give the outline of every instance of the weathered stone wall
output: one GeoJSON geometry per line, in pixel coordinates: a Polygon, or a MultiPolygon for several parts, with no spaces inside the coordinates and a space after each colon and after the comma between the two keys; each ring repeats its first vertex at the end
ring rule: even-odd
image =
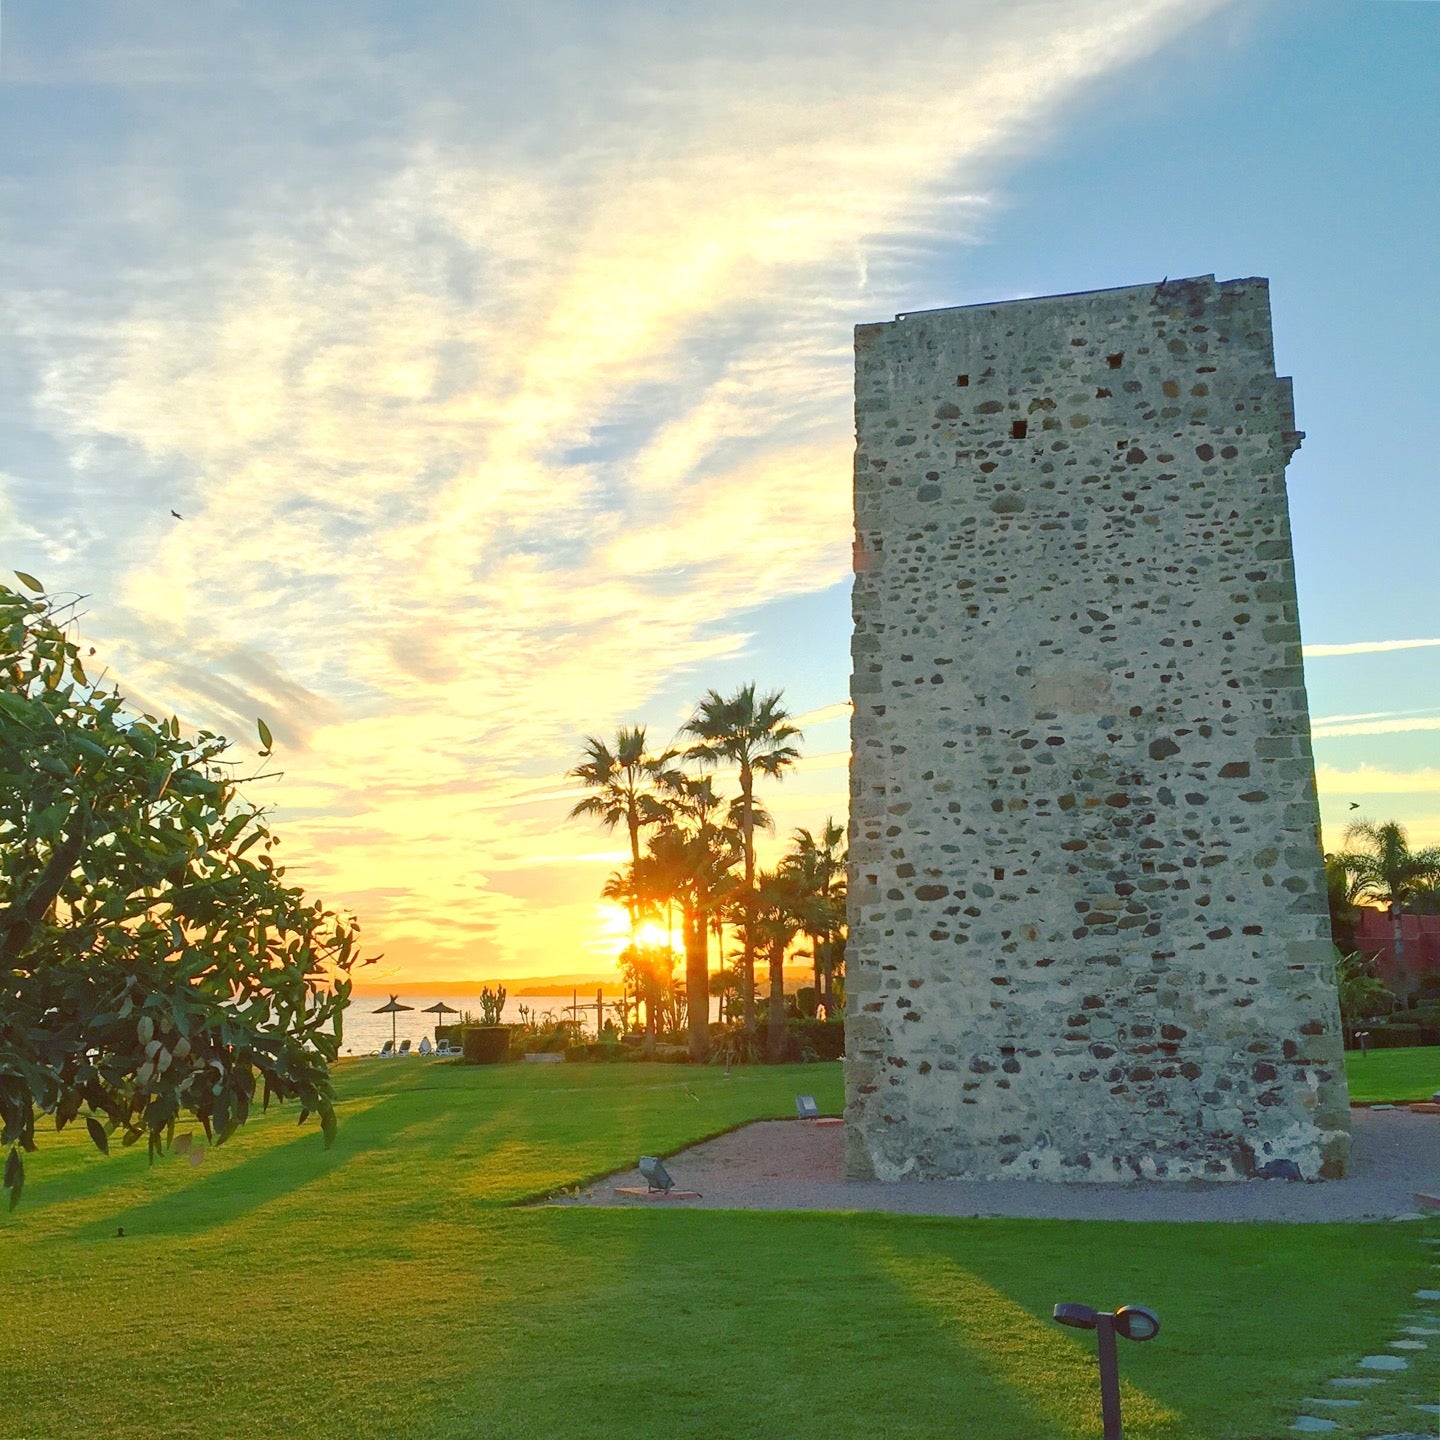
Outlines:
{"type": "Polygon", "coordinates": [[[1275,377],[1266,281],[1204,279],[907,315],[857,329],[856,577],[846,1124],[852,1174],[1104,1180],[1242,1178],[1289,1160],[1308,1179],[1343,1172],[1348,1122],[1284,481],[1295,432],[1289,381],[1275,377]]]}

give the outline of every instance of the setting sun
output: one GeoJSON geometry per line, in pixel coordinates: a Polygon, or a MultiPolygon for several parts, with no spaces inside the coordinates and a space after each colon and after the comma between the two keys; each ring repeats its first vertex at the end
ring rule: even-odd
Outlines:
{"type": "Polygon", "coordinates": [[[647,921],[641,923],[636,932],[636,940],[639,945],[649,947],[667,947],[670,943],[670,936],[664,927],[653,921],[647,921]]]}
{"type": "MultiPolygon", "coordinates": [[[[596,906],[599,933],[593,948],[596,952],[607,954],[616,959],[630,942],[631,924],[629,915],[623,906],[606,903],[596,906]]],[[[666,927],[656,922],[648,920],[641,922],[635,933],[635,941],[642,946],[666,947],[670,942],[666,927]]]]}

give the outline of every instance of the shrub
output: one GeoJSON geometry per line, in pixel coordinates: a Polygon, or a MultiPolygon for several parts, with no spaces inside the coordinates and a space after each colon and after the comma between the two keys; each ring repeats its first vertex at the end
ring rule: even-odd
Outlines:
{"type": "Polygon", "coordinates": [[[518,1055],[537,1053],[564,1053],[574,1046],[582,1043],[578,1033],[579,1027],[576,1022],[566,1020],[534,1023],[506,1027],[510,1032],[509,1052],[518,1055]]]}
{"type": "Polygon", "coordinates": [[[844,1058],[845,1030],[843,1020],[832,1020],[809,1017],[790,1021],[786,1029],[799,1041],[800,1058],[807,1060],[831,1061],[844,1058]]]}
{"type": "Polygon", "coordinates": [[[1420,1044],[1421,1026],[1407,1022],[1388,1022],[1383,1024],[1376,1024],[1371,1027],[1371,1044],[1391,1048],[1409,1047],[1420,1044]]]}
{"type": "MultiPolygon", "coordinates": [[[[844,1058],[844,1021],[793,1017],[785,1022],[785,1036],[780,1059],[785,1063],[800,1063],[844,1058]]],[[[767,1057],[770,1028],[767,1022],[760,1024],[753,1036],[747,1035],[741,1023],[712,1029],[710,1063],[759,1063],[767,1057]]]]}
{"type": "Polygon", "coordinates": [[[763,1037],[766,1027],[761,1028],[757,1036],[750,1036],[745,1030],[743,1024],[737,1022],[728,1025],[712,1027],[709,1063],[726,1065],[756,1063],[763,1059],[765,1054],[763,1037]]]}

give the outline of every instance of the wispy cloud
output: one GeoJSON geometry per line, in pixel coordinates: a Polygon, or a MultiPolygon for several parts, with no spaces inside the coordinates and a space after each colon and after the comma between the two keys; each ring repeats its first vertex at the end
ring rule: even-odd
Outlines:
{"type": "Polygon", "coordinates": [[[1312,721],[1312,736],[1317,739],[1363,736],[1394,735],[1407,733],[1440,730],[1440,717],[1407,717],[1401,718],[1335,722],[1312,721]]]}
{"type": "Polygon", "coordinates": [[[848,720],[853,710],[852,702],[846,700],[820,707],[795,717],[794,723],[802,729],[815,727],[838,720],[848,720]]]}
{"type": "Polygon", "coordinates": [[[1440,638],[1416,638],[1333,644],[1306,644],[1301,647],[1306,659],[1383,653],[1394,651],[1440,646],[1440,638]]]}
{"type": "Polygon", "coordinates": [[[296,874],[333,899],[359,902],[378,942],[436,974],[481,962],[543,968],[595,915],[548,857],[549,901],[501,878],[527,855],[550,857],[570,796],[559,781],[581,737],[639,713],[670,675],[740,654],[757,605],[833,585],[849,571],[850,324],[902,307],[911,267],[938,234],[982,233],[1008,158],[1037,144],[1083,87],[1221,8],[1221,0],[1091,0],[1066,6],[930,0],[775,9],[755,1],[721,8],[684,3],[648,15],[565,3],[525,11],[437,5],[386,26],[260,7],[245,28],[199,7],[141,4],[81,30],[34,16],[7,31],[6,66],[42,143],[73,86],[119,107],[109,150],[51,149],[49,175],[0,182],[0,235],[25,279],[9,293],[21,434],[38,459],[0,479],[0,509],[22,567],[94,595],[90,630],[124,687],[158,708],[247,737],[262,713],[284,745],[278,802],[296,874]]]}

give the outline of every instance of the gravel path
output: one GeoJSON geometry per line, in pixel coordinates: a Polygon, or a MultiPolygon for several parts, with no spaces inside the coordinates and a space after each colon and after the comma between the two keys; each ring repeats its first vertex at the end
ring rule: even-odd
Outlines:
{"type": "Polygon", "coordinates": [[[844,1179],[843,1126],[794,1121],[761,1121],[668,1157],[665,1164],[679,1188],[700,1191],[701,1199],[664,1200],[616,1195],[616,1186],[644,1186],[638,1170],[616,1173],[576,1195],[559,1197],[547,1203],[567,1205],[666,1205],[674,1207],[807,1210],[869,1210],[924,1215],[1188,1221],[1276,1221],[1309,1222],[1391,1219],[1416,1214],[1415,1191],[1440,1192],[1440,1116],[1357,1108],[1352,1111],[1353,1143],[1350,1175],[1343,1180],[1311,1184],[1276,1181],[1218,1184],[1207,1183],[1059,1184],[1018,1180],[987,1182],[937,1181],[888,1184],[844,1179]]]}

